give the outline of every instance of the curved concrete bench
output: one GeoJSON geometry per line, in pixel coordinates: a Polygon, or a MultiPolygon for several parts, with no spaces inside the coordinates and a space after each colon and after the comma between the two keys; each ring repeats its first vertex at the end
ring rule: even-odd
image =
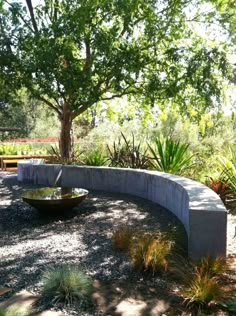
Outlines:
{"type": "Polygon", "coordinates": [[[101,190],[109,192],[117,192],[130,194],[144,198],[159,204],[175,214],[185,227],[188,237],[188,250],[189,256],[196,259],[206,255],[213,256],[226,256],[226,239],[227,213],[223,204],[217,194],[207,187],[199,183],[186,178],[154,171],[131,169],[101,167],[79,166],[41,165],[31,165],[23,164],[18,167],[18,180],[35,184],[39,184],[49,186],[53,186],[60,171],[61,171],[57,186],[80,187],[87,189],[101,190]]]}

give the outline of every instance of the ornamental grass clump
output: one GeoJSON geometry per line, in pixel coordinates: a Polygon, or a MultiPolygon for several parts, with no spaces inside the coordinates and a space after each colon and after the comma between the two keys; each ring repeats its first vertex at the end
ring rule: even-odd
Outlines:
{"type": "Polygon", "coordinates": [[[135,230],[132,228],[126,225],[121,225],[123,226],[118,226],[113,232],[112,238],[113,244],[114,249],[121,251],[128,252],[130,251],[131,244],[135,234],[135,230]]]}
{"type": "Polygon", "coordinates": [[[187,305],[206,305],[210,303],[212,301],[218,302],[225,298],[225,294],[226,294],[224,290],[220,285],[217,278],[207,274],[202,275],[197,272],[192,276],[192,279],[188,285],[183,291],[183,294],[185,298],[185,302],[187,302],[187,305]]]}
{"type": "Polygon", "coordinates": [[[30,310],[29,308],[25,308],[20,306],[11,306],[13,307],[0,308],[0,316],[25,316],[29,315],[31,311],[30,310]]]}
{"type": "Polygon", "coordinates": [[[42,281],[43,285],[43,296],[50,298],[54,302],[64,302],[68,304],[75,303],[73,302],[77,301],[82,305],[88,302],[90,297],[92,287],[91,280],[85,273],[85,272],[76,266],[65,265],[60,267],[50,269],[44,273],[42,281]]]}
{"type": "Polygon", "coordinates": [[[135,268],[145,271],[149,271],[154,274],[157,272],[162,272],[167,271],[169,260],[170,259],[173,242],[169,240],[164,236],[158,235],[145,234],[141,237],[139,237],[133,242],[132,247],[130,251],[130,255],[135,268]]]}
{"type": "Polygon", "coordinates": [[[224,258],[217,256],[219,257],[214,258],[208,257],[203,257],[197,265],[196,263],[196,269],[203,274],[208,274],[211,276],[217,276],[227,271],[227,264],[224,258]]]}
{"type": "Polygon", "coordinates": [[[225,290],[221,285],[219,281],[219,275],[224,272],[227,268],[225,261],[221,257],[213,258],[206,257],[206,258],[201,259],[201,261],[193,265],[192,273],[187,276],[185,280],[185,285],[182,292],[186,303],[192,307],[195,306],[207,306],[211,301],[218,302],[223,301],[227,294],[225,290]]]}

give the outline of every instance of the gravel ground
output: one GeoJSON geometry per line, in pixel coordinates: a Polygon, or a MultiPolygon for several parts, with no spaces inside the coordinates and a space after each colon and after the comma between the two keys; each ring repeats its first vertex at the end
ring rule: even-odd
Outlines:
{"type": "MultiPolygon", "coordinates": [[[[172,214],[160,206],[142,199],[131,196],[101,192],[90,192],[88,198],[67,215],[56,217],[50,217],[40,213],[21,200],[22,189],[28,189],[28,185],[19,186],[15,174],[0,173],[0,259],[0,285],[10,287],[17,291],[24,289],[35,292],[40,292],[40,281],[43,271],[50,266],[66,263],[75,264],[80,264],[92,278],[103,280],[126,280],[139,281],[142,277],[138,272],[134,272],[126,256],[113,250],[111,238],[113,229],[120,224],[128,224],[134,227],[151,231],[174,231],[186,243],[186,237],[182,226],[172,214]]],[[[84,314],[80,311],[80,315],[96,315],[94,314],[84,314]]]]}

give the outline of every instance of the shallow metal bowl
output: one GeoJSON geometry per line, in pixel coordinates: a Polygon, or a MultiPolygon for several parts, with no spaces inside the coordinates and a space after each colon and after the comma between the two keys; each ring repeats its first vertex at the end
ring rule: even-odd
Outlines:
{"type": "Polygon", "coordinates": [[[84,189],[80,188],[55,187],[46,187],[44,188],[34,189],[25,191],[22,195],[22,199],[26,202],[40,211],[49,212],[60,212],[69,210],[73,208],[83,201],[88,195],[88,191],[84,189]]]}

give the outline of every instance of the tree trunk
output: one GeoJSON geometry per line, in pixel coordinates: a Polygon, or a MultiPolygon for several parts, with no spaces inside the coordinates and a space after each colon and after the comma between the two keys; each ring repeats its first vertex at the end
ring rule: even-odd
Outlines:
{"type": "Polygon", "coordinates": [[[60,147],[60,151],[62,162],[64,162],[70,160],[72,156],[72,141],[71,137],[72,121],[73,120],[70,111],[64,108],[64,110],[62,115],[60,119],[61,123],[60,141],[59,143],[60,147]]]}

